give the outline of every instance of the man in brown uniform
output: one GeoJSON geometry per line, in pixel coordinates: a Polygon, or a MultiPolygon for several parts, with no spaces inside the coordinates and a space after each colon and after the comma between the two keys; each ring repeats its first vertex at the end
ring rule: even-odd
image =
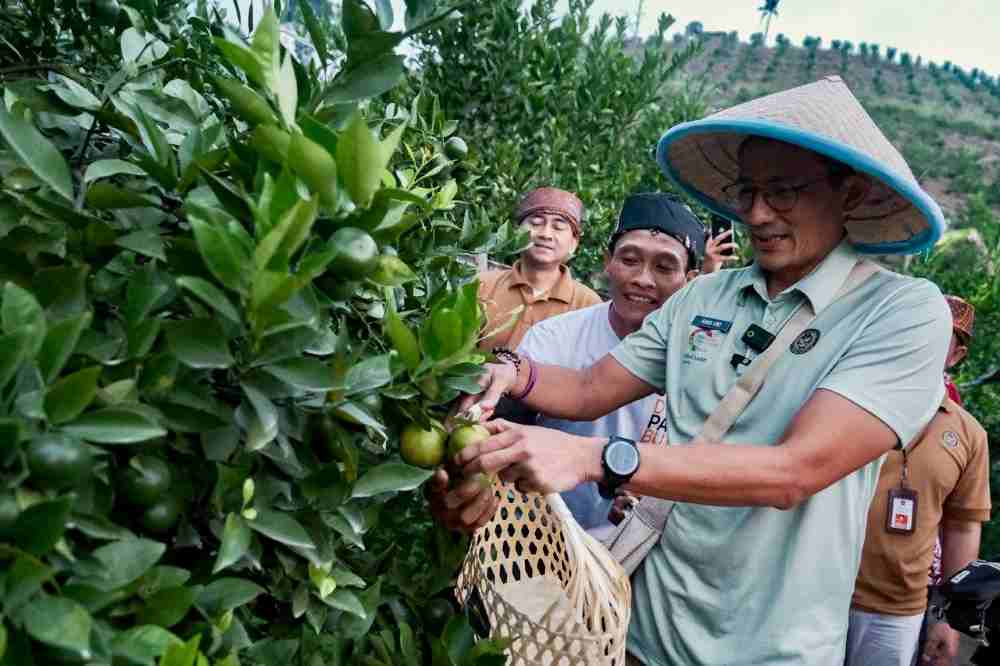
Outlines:
{"type": "Polygon", "coordinates": [[[527,331],[532,325],[549,317],[599,303],[601,299],[597,293],[574,279],[565,263],[578,246],[584,205],[574,193],[544,186],[531,191],[519,203],[515,216],[517,223],[525,225],[530,234],[532,246],[525,250],[511,269],[486,272],[480,275],[479,298],[486,308],[488,333],[506,324],[519,308],[524,307],[515,325],[484,339],[479,348],[486,350],[496,347],[516,348],[527,331]]]}
{"type": "MultiPolygon", "coordinates": [[[[862,560],[851,605],[846,664],[872,666],[910,666],[927,603],[927,577],[939,531],[942,545],[942,569],[945,580],[978,556],[982,522],[990,519],[989,467],[987,434],[978,421],[950,398],[946,396],[935,418],[905,452],[891,451],[884,462],[870,509],[862,560]]],[[[953,332],[946,369],[952,368],[964,358],[973,332],[974,311],[971,305],[954,296],[946,296],[953,316],[953,332]]],[[[958,650],[958,634],[944,622],[930,626],[922,664],[950,665],[958,650]]]]}

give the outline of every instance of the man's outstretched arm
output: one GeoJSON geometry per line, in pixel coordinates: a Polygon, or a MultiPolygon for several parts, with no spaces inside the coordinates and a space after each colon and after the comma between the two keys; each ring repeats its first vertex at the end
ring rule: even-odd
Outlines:
{"type": "Polygon", "coordinates": [[[592,366],[579,370],[534,363],[534,383],[528,358],[522,358],[522,370],[518,374],[512,364],[487,364],[486,371],[479,381],[485,391],[478,395],[465,397],[459,407],[463,410],[478,403],[486,416],[491,415],[502,395],[520,396],[530,389],[522,401],[530,409],[551,417],[569,420],[590,421],[601,417],[623,406],[653,393],[655,388],[630,372],[608,353],[592,366]]]}

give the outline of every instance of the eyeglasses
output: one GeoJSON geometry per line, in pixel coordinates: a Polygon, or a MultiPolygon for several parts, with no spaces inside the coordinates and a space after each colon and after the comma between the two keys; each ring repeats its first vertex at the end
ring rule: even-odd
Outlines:
{"type": "Polygon", "coordinates": [[[787,212],[793,209],[797,203],[800,191],[815,184],[829,180],[829,175],[797,186],[773,185],[762,188],[742,182],[736,182],[722,188],[725,203],[738,213],[747,213],[752,209],[758,191],[768,206],[777,212],[787,212]]]}

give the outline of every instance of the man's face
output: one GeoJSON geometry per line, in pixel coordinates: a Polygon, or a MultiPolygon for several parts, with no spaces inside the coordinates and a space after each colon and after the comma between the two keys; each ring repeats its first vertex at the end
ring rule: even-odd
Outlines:
{"type": "Polygon", "coordinates": [[[765,271],[790,280],[789,285],[803,277],[840,243],[844,233],[845,190],[849,188],[846,183],[836,190],[829,178],[829,166],[816,153],[784,143],[761,139],[753,139],[746,143],[741,153],[739,182],[743,187],[756,188],[751,208],[740,216],[748,228],[756,260],[765,271]],[[795,199],[794,207],[780,213],[766,202],[762,192],[781,192],[795,199]],[[789,193],[789,188],[798,191],[789,193]]]}
{"type": "Polygon", "coordinates": [[[681,243],[672,237],[647,230],[635,230],[626,233],[618,240],[613,255],[605,257],[605,269],[609,279],[609,291],[615,311],[631,328],[637,328],[648,314],[658,308],[674,293],[686,283],[687,251],[681,243]]]}
{"type": "Polygon", "coordinates": [[[533,245],[524,252],[524,256],[535,264],[547,265],[564,263],[569,255],[577,248],[578,240],[574,234],[572,225],[562,216],[550,213],[529,215],[523,219],[522,223],[528,230],[533,245]]]}

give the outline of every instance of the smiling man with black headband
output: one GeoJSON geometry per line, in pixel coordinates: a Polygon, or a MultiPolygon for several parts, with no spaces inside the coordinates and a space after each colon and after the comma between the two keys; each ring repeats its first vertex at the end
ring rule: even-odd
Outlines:
{"type": "MultiPolygon", "coordinates": [[[[610,352],[623,338],[639,329],[644,319],[698,273],[705,250],[705,227],[685,205],[669,195],[658,193],[642,193],[629,196],[624,203],[605,255],[605,269],[610,297],[609,301],[549,318],[532,326],[516,350],[538,362],[574,368],[586,368],[610,352]]],[[[531,415],[518,415],[519,420],[583,436],[608,436],[619,433],[646,444],[665,443],[667,430],[663,397],[653,394],[591,421],[579,421],[531,415]]],[[[600,496],[596,483],[587,483],[563,493],[563,498],[579,523],[586,529],[600,532],[612,526],[607,517],[612,500],[600,496]]],[[[441,471],[434,483],[447,488],[447,477],[441,471]]]]}

